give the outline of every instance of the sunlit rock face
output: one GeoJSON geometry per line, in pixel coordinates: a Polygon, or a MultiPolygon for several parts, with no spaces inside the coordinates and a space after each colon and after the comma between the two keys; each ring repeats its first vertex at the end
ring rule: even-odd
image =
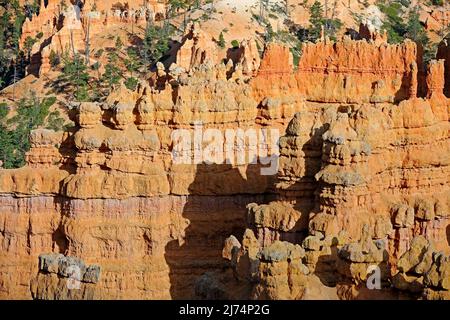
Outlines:
{"type": "MultiPolygon", "coordinates": [[[[30,137],[32,147],[27,156],[27,165],[21,169],[0,171],[0,298],[79,299],[165,299],[188,298],[303,299],[311,298],[354,299],[385,297],[405,297],[448,298],[448,268],[450,249],[450,126],[449,117],[450,101],[445,95],[448,60],[431,62],[427,74],[421,75],[421,56],[413,42],[390,46],[382,41],[348,40],[332,43],[327,40],[305,46],[297,68],[288,47],[270,44],[260,58],[252,43],[242,43],[238,57],[224,62],[203,54],[202,46],[210,46],[194,24],[188,31],[172,68],[158,65],[156,72],[133,91],[120,86],[102,104],[82,103],[77,106],[77,129],[63,133],[37,129],[30,137]],[[187,157],[183,163],[174,162],[174,131],[182,129],[194,138],[200,123],[203,130],[279,130],[277,171],[270,175],[260,174],[267,163],[226,161],[230,156],[260,148],[257,140],[247,139],[241,148],[233,143],[230,150],[218,149],[224,162],[195,161],[195,150],[203,145],[187,144],[176,150],[187,157]],[[373,267],[379,268],[382,290],[372,291],[365,285],[373,267]],[[80,273],[80,291],[72,292],[67,286],[70,265],[80,273]]],[[[267,150],[266,157],[274,155],[276,150],[267,150]]]]}
{"type": "MultiPolygon", "coordinates": [[[[150,0],[145,2],[136,0],[132,1],[114,0],[99,1],[87,0],[78,2],[67,0],[41,0],[39,12],[26,19],[22,27],[22,31],[19,45],[23,50],[27,37],[37,40],[30,53],[31,62],[27,69],[28,73],[41,77],[47,74],[51,69],[51,63],[50,58],[52,53],[60,55],[67,53],[85,53],[88,39],[103,34],[106,28],[122,27],[132,24],[137,26],[145,27],[148,21],[159,21],[165,17],[167,9],[164,2],[150,0]]],[[[95,62],[91,56],[91,63],[95,62]]]]}

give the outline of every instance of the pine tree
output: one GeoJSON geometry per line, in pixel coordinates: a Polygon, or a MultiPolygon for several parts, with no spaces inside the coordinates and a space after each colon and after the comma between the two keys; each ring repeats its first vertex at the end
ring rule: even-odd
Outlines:
{"type": "MultiPolygon", "coordinates": [[[[31,92],[29,97],[20,99],[16,104],[15,111],[15,115],[8,120],[7,117],[9,110],[8,106],[4,104],[0,105],[0,159],[3,163],[4,168],[8,169],[22,167],[25,163],[25,154],[30,148],[29,135],[32,130],[48,124],[49,109],[56,101],[56,97],[46,97],[41,100],[37,96],[35,92],[31,92]]],[[[50,119],[52,124],[61,123],[58,116],[55,114],[50,119]]]]}
{"type": "Polygon", "coordinates": [[[52,49],[49,55],[49,61],[52,68],[56,68],[60,63],[60,58],[58,54],[53,50],[52,49]]]}
{"type": "Polygon", "coordinates": [[[115,48],[119,51],[123,48],[123,43],[120,37],[118,36],[117,36],[115,44],[115,48]]]}
{"type": "Polygon", "coordinates": [[[37,40],[29,36],[27,36],[25,40],[24,45],[25,52],[27,56],[28,62],[30,59],[31,53],[33,45],[37,42],[37,40]]]}
{"type": "Polygon", "coordinates": [[[119,67],[117,66],[118,58],[117,53],[115,51],[108,53],[108,63],[105,67],[105,72],[102,76],[102,81],[107,83],[109,87],[110,91],[114,89],[115,85],[119,83],[121,78],[121,71],[119,67]]]}
{"type": "Polygon", "coordinates": [[[403,15],[402,5],[397,2],[389,2],[385,3],[379,3],[378,6],[382,12],[386,15],[386,19],[383,23],[383,29],[387,31],[389,43],[399,43],[404,40],[404,36],[406,32],[406,26],[403,21],[402,15],[403,15]]]}
{"type": "Polygon", "coordinates": [[[414,41],[423,45],[424,46],[428,45],[429,41],[429,39],[427,33],[425,29],[422,25],[419,19],[419,15],[416,7],[413,11],[411,11],[408,17],[408,21],[406,27],[406,37],[414,41]]]}
{"type": "Polygon", "coordinates": [[[19,79],[25,75],[26,60],[23,53],[19,48],[19,42],[21,35],[21,29],[26,17],[24,8],[19,4],[18,0],[14,0],[10,1],[4,1],[0,2],[0,9],[2,9],[3,13],[0,19],[0,88],[11,84],[15,84],[19,79]]]}
{"type": "Polygon", "coordinates": [[[184,30],[187,24],[187,10],[189,6],[189,1],[187,0],[169,0],[169,19],[170,19],[176,15],[180,10],[184,10],[183,21],[183,28],[184,30]]]}
{"type": "Polygon", "coordinates": [[[169,49],[170,31],[166,31],[156,26],[148,25],[146,29],[141,50],[141,55],[142,63],[148,67],[160,60],[169,49]]]}
{"type": "Polygon", "coordinates": [[[125,60],[125,65],[131,77],[134,77],[134,74],[138,71],[141,66],[141,64],[139,60],[139,56],[136,48],[128,48],[127,53],[127,57],[125,60]]]}
{"type": "Polygon", "coordinates": [[[226,46],[226,42],[222,31],[219,36],[218,44],[220,48],[225,48],[226,46]]]}
{"type": "Polygon", "coordinates": [[[311,27],[309,31],[310,40],[315,41],[320,38],[321,34],[322,27],[324,23],[323,13],[323,9],[322,5],[319,1],[315,1],[313,5],[311,6],[309,11],[310,15],[310,21],[311,27]]]}
{"type": "Polygon", "coordinates": [[[409,13],[408,20],[406,27],[405,37],[410,39],[417,43],[417,44],[421,45],[424,50],[424,62],[427,63],[434,58],[436,52],[435,52],[437,48],[430,43],[430,40],[424,27],[421,23],[419,19],[418,9],[417,7],[409,13]]]}
{"type": "Polygon", "coordinates": [[[127,89],[132,90],[132,91],[136,90],[137,85],[139,80],[133,77],[129,77],[129,79],[128,77],[124,83],[127,89]]]}
{"type": "Polygon", "coordinates": [[[179,10],[187,8],[188,6],[187,2],[184,0],[170,0],[168,1],[169,5],[169,17],[171,18],[176,15],[176,14],[179,10]]]}
{"type": "Polygon", "coordinates": [[[269,21],[266,25],[265,37],[265,41],[268,42],[272,42],[275,36],[275,32],[274,31],[271,23],[269,21]]]}
{"type": "Polygon", "coordinates": [[[7,40],[6,35],[9,18],[8,17],[8,12],[4,12],[6,13],[0,18],[0,89],[4,87],[2,86],[7,83],[6,75],[8,70],[8,64],[9,60],[6,52],[7,46],[7,40]]]}
{"type": "Polygon", "coordinates": [[[13,46],[15,49],[16,54],[18,54],[19,48],[18,43],[19,45],[20,35],[21,37],[22,26],[26,18],[17,0],[13,0],[15,1],[12,1],[12,5],[15,11],[15,19],[13,24],[13,28],[12,37],[13,46]]]}
{"type": "Polygon", "coordinates": [[[72,58],[66,53],[63,58],[64,66],[62,69],[62,72],[58,79],[62,83],[64,88],[69,87],[74,90],[73,94],[73,98],[79,101],[89,101],[88,88],[90,77],[87,71],[87,67],[82,57],[78,53],[72,58]]]}

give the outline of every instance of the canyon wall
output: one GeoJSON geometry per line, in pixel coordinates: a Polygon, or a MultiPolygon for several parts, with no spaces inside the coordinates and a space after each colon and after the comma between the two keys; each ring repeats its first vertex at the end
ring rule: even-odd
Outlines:
{"type": "Polygon", "coordinates": [[[428,298],[448,298],[448,281],[450,245],[450,142],[449,101],[444,95],[445,60],[433,62],[428,70],[426,98],[418,98],[420,55],[414,43],[394,45],[347,40],[339,43],[320,42],[306,45],[296,71],[288,48],[274,44],[268,46],[261,61],[244,51],[239,62],[213,63],[210,59],[199,61],[193,57],[198,51],[194,43],[189,44],[176,61],[184,67],[165,70],[162,64],[148,82],[141,82],[134,93],[122,87],[112,93],[104,104],[82,103],[77,107],[77,129],[63,133],[37,129],[30,137],[32,145],[25,168],[0,171],[0,298],[77,299],[264,298],[273,299],[411,297],[418,292],[428,298]],[[280,131],[278,171],[271,175],[262,174],[276,150],[266,149],[248,135],[240,142],[225,135],[227,130],[254,130],[258,136],[276,128],[280,131]],[[219,145],[231,140],[230,148],[214,150],[212,159],[198,158],[196,152],[209,143],[197,140],[199,130],[218,129],[219,145]],[[370,291],[364,285],[372,264],[382,269],[383,289],[370,291]],[[74,267],[81,273],[79,290],[68,290],[69,267],[74,267]],[[266,157],[253,162],[255,153],[263,149],[266,157]],[[187,137],[186,143],[179,144],[177,138],[187,137]],[[246,158],[243,164],[238,159],[243,152],[246,158]],[[385,283],[395,283],[396,290],[385,283]]]}
{"type": "Polygon", "coordinates": [[[52,52],[60,56],[66,53],[78,53],[84,55],[87,41],[93,37],[102,34],[107,27],[123,27],[132,25],[146,27],[147,21],[154,22],[163,19],[166,14],[166,5],[164,1],[147,1],[145,6],[143,1],[83,1],[80,6],[74,5],[72,1],[66,0],[62,1],[56,0],[41,1],[39,13],[33,15],[31,19],[27,18],[23,25],[19,44],[22,49],[28,37],[37,40],[31,51],[31,62],[27,72],[39,76],[44,76],[51,68],[50,56],[52,52]]]}
{"type": "MultiPolygon", "coordinates": [[[[192,282],[206,271],[220,270],[227,266],[221,256],[223,242],[229,234],[243,231],[247,203],[264,201],[270,194],[273,177],[260,175],[260,165],[234,165],[223,163],[212,165],[188,163],[172,163],[172,131],[182,128],[193,134],[195,129],[193,123],[202,123],[204,128],[237,129],[257,128],[257,103],[252,96],[250,87],[239,74],[235,74],[223,64],[217,66],[205,65],[180,75],[160,74],[152,87],[142,82],[135,93],[123,87],[112,94],[104,105],[85,103],[79,105],[78,130],[60,135],[47,130],[36,130],[31,137],[32,148],[27,157],[28,166],[21,169],[0,171],[2,231],[1,286],[1,298],[67,298],[66,291],[57,289],[62,283],[60,274],[40,272],[37,260],[40,254],[61,253],[69,257],[77,257],[85,263],[101,266],[101,275],[99,282],[82,291],[77,298],[138,298],[145,299],[190,297],[194,295],[192,282]]],[[[276,117],[271,120],[274,126],[281,129],[287,125],[287,121],[276,117]]],[[[180,152],[190,154],[191,145],[180,152]]],[[[255,144],[244,147],[254,149],[255,144]]]]}
{"type": "MultiPolygon", "coordinates": [[[[417,98],[417,67],[410,70],[397,67],[395,58],[366,59],[370,67],[358,66],[367,73],[367,81],[358,81],[352,94],[347,93],[345,83],[334,72],[336,67],[345,68],[350,62],[358,65],[358,56],[376,52],[378,48],[355,50],[356,58],[344,50],[322,55],[326,43],[309,46],[303,54],[298,72],[299,82],[307,69],[315,75],[306,83],[326,80],[327,84],[314,86],[315,91],[306,90],[304,106],[288,125],[285,136],[280,139],[280,166],[277,178],[278,199],[267,204],[249,204],[248,209],[248,227],[240,243],[237,236],[227,239],[223,253],[241,281],[247,281],[252,289],[250,297],[256,299],[305,299],[329,297],[327,291],[316,282],[336,288],[335,298],[346,299],[410,298],[449,299],[450,235],[449,144],[449,100],[443,95],[445,60],[434,61],[430,64],[426,81],[427,99],[417,98]],[[396,68],[403,71],[406,85],[401,90],[410,97],[396,104],[390,99],[367,101],[368,96],[357,95],[370,87],[371,75],[386,70],[381,79],[387,79],[396,68]],[[379,290],[369,290],[365,283],[374,270],[379,270],[382,284],[379,290]],[[316,61],[318,66],[343,59],[341,63],[318,69],[304,67],[307,61],[316,61]],[[320,99],[329,103],[316,103],[317,91],[320,99]]],[[[396,57],[404,67],[417,60],[414,44],[406,43],[403,48],[408,53],[406,63],[399,53],[396,57]]],[[[271,92],[283,97],[285,88],[296,82],[274,80],[271,92]]],[[[364,42],[350,42],[348,48],[369,45],[364,42]]],[[[269,84],[271,76],[263,73],[258,74],[269,84]]],[[[384,45],[381,50],[399,50],[384,45]]],[[[343,43],[328,46],[338,49],[343,43]]],[[[277,52],[274,57],[283,56],[277,52]]]]}
{"type": "Polygon", "coordinates": [[[421,56],[418,52],[416,44],[410,41],[397,45],[389,45],[384,42],[353,41],[345,38],[343,41],[335,43],[328,40],[322,41],[317,44],[307,43],[303,45],[301,58],[294,77],[286,77],[286,74],[292,74],[293,62],[288,58],[290,54],[288,48],[283,49],[270,47],[266,51],[267,56],[261,67],[255,80],[256,91],[259,86],[264,93],[268,86],[273,88],[277,85],[272,83],[276,74],[290,81],[277,82],[289,92],[302,95],[307,101],[325,103],[395,103],[418,95],[418,82],[420,77],[418,65],[422,65],[421,56]],[[266,74],[270,75],[269,79],[266,74]]]}

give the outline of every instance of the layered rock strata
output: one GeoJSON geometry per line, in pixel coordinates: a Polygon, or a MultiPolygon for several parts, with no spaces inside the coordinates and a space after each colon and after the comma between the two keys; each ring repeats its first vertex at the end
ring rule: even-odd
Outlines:
{"type": "MultiPolygon", "coordinates": [[[[223,132],[239,128],[243,130],[263,128],[256,122],[258,110],[249,85],[245,82],[242,74],[229,69],[232,64],[214,66],[206,64],[182,74],[163,73],[158,74],[153,87],[142,82],[135,93],[122,87],[111,95],[105,104],[83,103],[78,106],[77,131],[60,134],[45,130],[34,131],[31,138],[32,147],[27,156],[28,165],[21,169],[0,171],[2,233],[1,292],[3,298],[24,298],[37,297],[41,299],[66,298],[143,298],[148,299],[190,297],[194,295],[193,281],[207,271],[221,270],[226,264],[221,257],[222,243],[229,234],[244,231],[246,206],[249,202],[261,202],[270,196],[273,177],[260,175],[261,164],[238,165],[237,159],[232,163],[194,164],[194,144],[177,150],[188,155],[188,162],[173,163],[174,142],[171,137],[175,129],[184,129],[192,138],[199,123],[204,129],[213,128],[223,132]],[[52,252],[81,259],[87,263],[99,265],[103,274],[97,284],[88,284],[89,291],[78,295],[57,295],[46,286],[59,290],[62,282],[55,283],[56,276],[39,272],[37,258],[40,254],[52,252]],[[28,285],[33,278],[33,286],[28,285]]],[[[274,116],[270,121],[274,128],[284,129],[289,119],[274,116]]],[[[258,148],[255,140],[247,140],[243,146],[246,150],[258,148]]],[[[234,141],[224,155],[235,154],[239,144],[234,141]]]]}
{"type": "MultiPolygon", "coordinates": [[[[450,253],[449,126],[449,101],[444,95],[444,60],[430,63],[426,82],[428,90],[426,99],[413,96],[395,105],[386,101],[349,103],[345,94],[339,104],[322,104],[306,100],[304,111],[296,114],[286,130],[286,135],[280,139],[280,164],[277,187],[280,199],[266,204],[248,206],[249,222],[247,232],[255,235],[254,241],[258,245],[251,264],[244,270],[269,270],[248,283],[254,288],[252,298],[260,297],[255,293],[260,283],[270,282],[274,293],[291,292],[290,298],[304,298],[309,284],[304,278],[276,280],[270,278],[279,273],[277,263],[273,262],[268,266],[262,253],[276,245],[281,253],[292,245],[301,245],[305,253],[287,262],[308,267],[303,274],[316,274],[326,286],[335,287],[338,296],[343,299],[386,298],[399,298],[406,290],[412,297],[447,298],[446,279],[446,254],[450,253]],[[402,266],[406,253],[416,246],[416,237],[420,237],[433,244],[433,254],[436,270],[432,281],[420,282],[421,286],[409,286],[398,279],[412,276],[402,266]],[[372,291],[366,283],[375,269],[380,275],[380,287],[372,291]],[[391,290],[391,283],[401,292],[391,290]]],[[[408,80],[404,93],[414,92],[418,84],[408,80]]],[[[423,268],[414,277],[429,277],[423,268]]],[[[417,69],[412,69],[416,74],[407,73],[410,79],[417,79],[417,69]]],[[[246,247],[236,240],[235,246],[241,251],[246,247]]],[[[227,254],[223,255],[233,262],[236,258],[227,254]]],[[[365,87],[363,82],[358,85],[359,91],[365,87]]],[[[377,66],[383,63],[371,61],[377,66]]],[[[412,54],[411,61],[418,59],[412,54]]],[[[412,278],[403,281],[414,282],[412,278]]]]}
{"type": "MultiPolygon", "coordinates": [[[[256,57],[216,64],[207,60],[189,66],[189,71],[174,67],[166,70],[160,65],[149,83],[143,81],[134,92],[121,88],[111,94],[104,104],[86,103],[79,104],[76,131],[59,134],[44,130],[35,131],[31,138],[32,148],[27,157],[27,167],[0,172],[0,298],[96,298],[100,299],[210,298],[298,299],[305,298],[374,298],[375,294],[401,296],[404,291],[388,288],[397,273],[410,275],[401,262],[415,244],[413,238],[422,236],[445,255],[450,252],[449,100],[443,95],[445,61],[432,62],[428,72],[425,97],[419,97],[421,58],[415,44],[410,42],[395,46],[347,40],[335,44],[327,42],[306,45],[298,69],[294,70],[289,48],[271,44],[265,52],[255,77],[249,69],[259,64],[256,57]],[[279,166],[277,175],[262,175],[261,170],[267,163],[251,161],[255,150],[265,149],[252,139],[244,139],[243,145],[234,140],[229,149],[215,150],[213,160],[195,157],[208,141],[195,142],[200,129],[237,130],[278,129],[286,134],[279,140],[279,166]],[[43,270],[38,256],[53,253],[101,268],[101,275],[96,283],[86,282],[77,294],[62,290],[64,283],[57,274],[43,270]],[[383,291],[371,291],[363,286],[371,264],[381,269],[383,291]],[[191,143],[178,144],[173,132],[188,136],[191,143]],[[238,158],[244,151],[248,160],[240,164],[238,158]]],[[[435,272],[419,291],[427,298],[446,297],[446,257],[432,253],[435,272]]],[[[265,155],[269,158],[276,151],[268,149],[265,155]]],[[[424,276],[428,273],[421,269],[415,276],[424,276]]]]}

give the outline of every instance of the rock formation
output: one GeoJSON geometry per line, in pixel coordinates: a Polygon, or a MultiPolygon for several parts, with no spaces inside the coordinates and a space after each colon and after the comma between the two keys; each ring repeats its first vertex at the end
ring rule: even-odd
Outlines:
{"type": "Polygon", "coordinates": [[[81,103],[77,108],[77,130],[61,133],[41,129],[33,132],[26,167],[14,170],[0,170],[0,298],[81,299],[231,298],[274,299],[336,298],[349,299],[373,298],[378,296],[448,298],[448,255],[450,251],[450,100],[443,95],[446,60],[431,63],[426,80],[420,77],[421,61],[420,52],[412,42],[395,45],[348,40],[334,43],[328,41],[305,45],[298,69],[294,69],[290,49],[273,43],[267,47],[260,64],[251,44],[239,63],[208,60],[201,48],[202,39],[192,26],[193,38],[187,38],[176,65],[166,69],[162,64],[148,82],[143,80],[134,92],[122,87],[112,93],[105,103],[81,103]],[[266,151],[264,161],[278,154],[247,136],[241,145],[234,137],[220,135],[227,130],[251,130],[264,135],[263,129],[280,129],[278,172],[274,175],[261,175],[267,163],[253,161],[254,151],[266,151]],[[198,141],[199,130],[215,129],[216,139],[232,140],[230,148],[215,150],[213,160],[196,156],[208,141],[198,141]],[[66,284],[73,278],[67,266],[80,270],[80,289],[74,293],[66,284]],[[370,290],[365,283],[377,269],[380,273],[380,290],[370,290]],[[428,90],[423,97],[416,93],[422,84],[428,90]],[[243,164],[237,159],[242,152],[249,156],[243,164]],[[187,137],[185,145],[174,139],[187,137]]]}
{"type": "MultiPolygon", "coordinates": [[[[287,261],[305,266],[326,284],[337,288],[337,295],[343,299],[357,299],[383,297],[399,297],[403,292],[390,291],[390,283],[401,290],[430,299],[447,297],[446,280],[446,254],[450,253],[449,178],[449,100],[443,95],[444,83],[444,60],[430,63],[427,79],[428,99],[417,98],[414,94],[397,104],[391,104],[395,99],[383,99],[364,102],[364,96],[357,93],[345,95],[346,88],[333,72],[325,78],[328,82],[325,88],[338,87],[332,99],[340,100],[338,104],[318,104],[315,91],[305,91],[305,108],[293,118],[280,142],[280,165],[277,181],[279,199],[264,205],[249,205],[249,227],[245,234],[253,234],[258,245],[251,264],[245,270],[266,269],[256,281],[248,281],[256,291],[262,283],[270,282],[265,288],[280,294],[286,290],[299,293],[298,287],[308,288],[304,275],[296,280],[278,281],[270,278],[279,273],[277,264],[273,262],[268,266],[262,252],[272,251],[272,246],[277,246],[279,254],[294,244],[300,244],[305,253],[287,261]],[[428,276],[429,267],[422,267],[415,277],[433,277],[433,280],[420,281],[420,286],[407,284],[415,281],[402,266],[408,251],[415,246],[416,237],[421,237],[434,245],[428,263],[436,262],[436,272],[428,276]],[[374,270],[379,270],[381,286],[376,291],[367,290],[366,282],[374,270]]],[[[313,57],[319,60],[317,66],[327,61],[327,67],[309,68],[319,80],[318,72],[335,65],[330,61],[339,61],[339,52],[349,59],[335,64],[336,68],[345,68],[346,63],[358,63],[358,56],[370,53],[368,49],[355,50],[355,58],[345,53],[345,42],[329,46],[334,49],[327,60],[308,52],[319,49],[327,51],[326,43],[321,43],[305,49],[298,72],[305,77],[307,61],[314,66],[313,57]]],[[[396,63],[394,58],[386,59],[385,53],[377,59],[365,59],[374,66],[366,68],[359,64],[360,69],[365,70],[367,77],[385,63],[396,63]]],[[[418,68],[411,68],[402,75],[406,84],[399,95],[406,97],[417,76],[410,75],[418,68]]],[[[406,67],[417,59],[413,44],[406,43],[403,48],[409,60],[402,63],[406,67]]],[[[366,42],[349,42],[347,48],[364,47],[366,42]]],[[[383,51],[398,50],[398,47],[383,46],[383,51]]],[[[364,90],[364,80],[359,80],[357,90],[364,90]]],[[[328,91],[322,92],[321,100],[327,101],[327,97],[328,91]]],[[[237,241],[236,245],[242,251],[245,246],[237,241]]],[[[396,70],[392,65],[381,70],[396,70]]],[[[346,68],[343,77],[353,72],[346,68]]],[[[305,298],[300,294],[288,298],[305,298]]],[[[269,296],[281,298],[275,294],[269,296]]]]}
{"type": "Polygon", "coordinates": [[[30,37],[37,40],[31,52],[31,62],[27,72],[40,76],[45,75],[51,68],[49,59],[52,51],[60,56],[64,53],[85,53],[88,38],[102,33],[106,27],[134,24],[138,26],[145,26],[147,22],[160,20],[165,16],[166,10],[165,4],[158,1],[148,1],[145,7],[138,1],[93,1],[87,0],[81,2],[80,6],[74,5],[72,1],[66,0],[41,0],[40,11],[24,22],[20,42],[22,49],[26,39],[30,37]]]}
{"type": "Polygon", "coordinates": [[[205,63],[208,62],[215,64],[218,62],[218,57],[217,46],[200,28],[199,23],[193,23],[186,29],[188,30],[181,42],[182,44],[177,53],[176,61],[177,65],[188,71],[205,63]]]}

